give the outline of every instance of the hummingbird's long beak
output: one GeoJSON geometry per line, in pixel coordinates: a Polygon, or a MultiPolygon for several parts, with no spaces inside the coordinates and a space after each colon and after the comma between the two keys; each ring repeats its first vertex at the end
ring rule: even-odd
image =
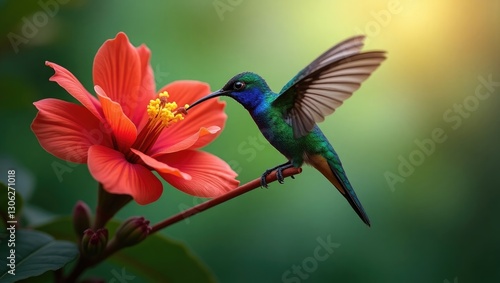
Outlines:
{"type": "Polygon", "coordinates": [[[227,92],[221,89],[219,90],[218,90],[201,98],[193,103],[187,108],[185,109],[186,111],[189,110],[195,106],[207,100],[217,97],[222,96],[227,94],[227,92]]]}

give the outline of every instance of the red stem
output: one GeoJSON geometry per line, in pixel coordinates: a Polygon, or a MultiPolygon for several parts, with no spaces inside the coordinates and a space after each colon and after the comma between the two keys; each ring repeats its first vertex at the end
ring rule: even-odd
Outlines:
{"type": "MultiPolygon", "coordinates": [[[[258,178],[237,188],[223,195],[205,202],[201,204],[195,206],[189,209],[179,213],[161,222],[154,225],[151,230],[150,234],[154,233],[169,226],[206,210],[248,192],[261,186],[260,182],[260,178],[258,178]]],[[[301,173],[301,168],[295,168],[294,167],[283,170],[283,176],[284,178],[295,175],[301,173]]],[[[269,183],[273,182],[277,180],[276,174],[273,172],[266,177],[266,182],[269,183]]]]}

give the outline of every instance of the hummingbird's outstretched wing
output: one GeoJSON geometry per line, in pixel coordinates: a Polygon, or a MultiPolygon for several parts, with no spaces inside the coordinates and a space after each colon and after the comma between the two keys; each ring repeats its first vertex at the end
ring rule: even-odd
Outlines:
{"type": "Polygon", "coordinates": [[[317,122],[323,121],[325,116],[331,114],[348,98],[359,88],[361,83],[386,59],[384,51],[375,51],[360,53],[363,45],[364,36],[358,36],[346,40],[329,49],[297,74],[280,92],[278,97],[272,102],[274,106],[285,109],[284,117],[292,126],[295,138],[301,137],[309,133],[317,122]]]}

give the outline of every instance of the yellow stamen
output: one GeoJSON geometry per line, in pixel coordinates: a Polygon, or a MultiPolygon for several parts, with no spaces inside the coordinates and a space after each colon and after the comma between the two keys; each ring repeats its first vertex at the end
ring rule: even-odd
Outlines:
{"type": "MultiPolygon", "coordinates": [[[[147,113],[149,118],[146,124],[139,133],[134,143],[131,147],[145,153],[149,151],[161,134],[163,130],[171,125],[184,119],[184,115],[188,112],[182,107],[178,108],[177,102],[168,102],[169,94],[165,91],[158,94],[158,98],[151,100],[147,106],[147,113]]],[[[128,160],[133,163],[139,162],[140,157],[130,151],[127,156],[128,160]]]]}
{"type": "Polygon", "coordinates": [[[175,123],[184,119],[184,116],[176,111],[177,107],[178,107],[176,102],[168,102],[169,94],[165,91],[160,93],[158,98],[154,100],[150,100],[150,102],[147,108],[147,112],[151,120],[161,122],[163,126],[167,127],[174,123],[175,123]]]}

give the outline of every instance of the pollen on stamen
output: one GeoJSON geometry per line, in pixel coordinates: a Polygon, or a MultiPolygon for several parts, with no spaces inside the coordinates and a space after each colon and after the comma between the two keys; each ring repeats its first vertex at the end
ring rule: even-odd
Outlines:
{"type": "Polygon", "coordinates": [[[169,95],[167,91],[162,91],[164,92],[159,93],[159,97],[161,98],[164,97],[169,98],[169,95]]]}
{"type": "Polygon", "coordinates": [[[158,98],[154,100],[150,100],[150,102],[147,107],[147,112],[151,120],[157,120],[162,123],[166,128],[173,123],[175,123],[184,119],[183,112],[183,110],[177,111],[177,107],[178,107],[176,102],[168,102],[169,94],[166,91],[159,93],[158,98]]]}

